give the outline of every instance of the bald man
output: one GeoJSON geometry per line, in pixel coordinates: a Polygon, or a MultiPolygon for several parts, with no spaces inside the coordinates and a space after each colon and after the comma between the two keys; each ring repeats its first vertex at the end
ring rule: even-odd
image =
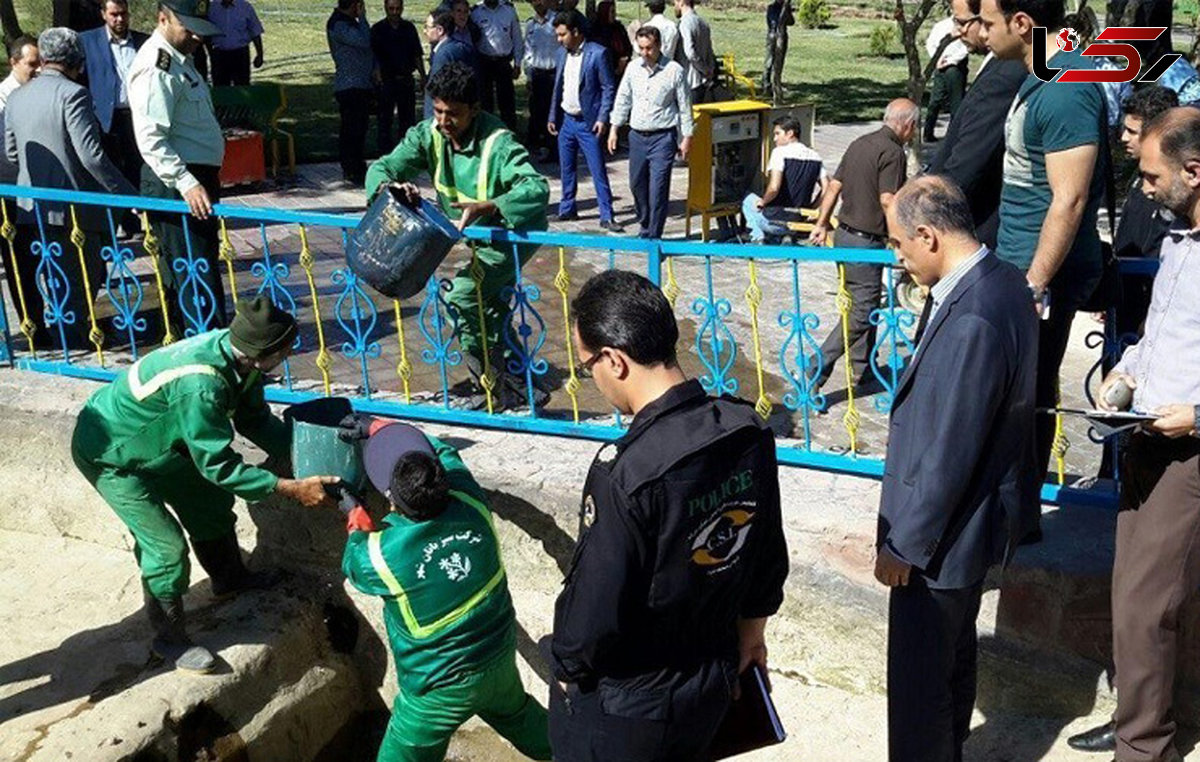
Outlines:
{"type": "Polygon", "coordinates": [[[889,241],[901,266],[919,283],[931,289],[928,309],[913,361],[900,381],[891,414],[877,533],[876,580],[891,589],[889,607],[888,676],[889,762],[958,762],[969,730],[976,685],[976,623],[984,578],[991,566],[1008,560],[1027,527],[1021,521],[1037,498],[1033,429],[1038,324],[1022,271],[998,258],[975,238],[972,212],[961,190],[949,179],[928,175],[906,184],[886,210],[889,241]]]}
{"type": "MultiPolygon", "coordinates": [[[[884,114],[884,125],[878,130],[858,138],[849,145],[822,201],[818,220],[809,238],[814,244],[824,245],[830,232],[830,221],[839,198],[842,202],[833,243],[838,248],[886,249],[887,233],[884,211],[906,179],[906,158],[904,149],[915,133],[919,109],[913,101],[901,97],[889,103],[884,114]]],[[[855,385],[870,382],[874,376],[876,331],[869,314],[880,305],[882,265],[844,263],[846,283],[852,301],[846,342],[840,321],[821,346],[818,369],[805,369],[815,392],[829,378],[838,359],[848,351],[855,385]]]]}

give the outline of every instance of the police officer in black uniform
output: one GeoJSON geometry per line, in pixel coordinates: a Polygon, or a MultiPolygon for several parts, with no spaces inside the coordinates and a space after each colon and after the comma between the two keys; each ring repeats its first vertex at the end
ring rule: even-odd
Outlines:
{"type": "Polygon", "coordinates": [[[774,438],[750,405],[730,398],[710,399],[698,381],[686,379],[676,362],[677,329],[672,309],[660,290],[645,278],[629,272],[609,271],[590,279],[574,302],[574,337],[582,367],[610,403],[634,417],[625,437],[602,448],[591,466],[584,492],[581,534],[562,594],[557,601],[550,653],[557,684],[550,691],[550,728],[554,759],[564,762],[587,760],[703,760],[728,706],[738,673],[754,662],[766,669],[765,623],[780,607],[789,563],[782,527],[774,438]]]}

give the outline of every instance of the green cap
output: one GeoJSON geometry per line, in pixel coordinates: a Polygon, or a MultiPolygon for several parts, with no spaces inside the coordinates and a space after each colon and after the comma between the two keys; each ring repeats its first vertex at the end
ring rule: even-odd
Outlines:
{"type": "Polygon", "coordinates": [[[289,313],[273,304],[267,296],[259,296],[252,300],[239,302],[235,316],[230,325],[230,339],[234,348],[253,359],[261,359],[293,345],[298,331],[296,319],[289,313]]]}
{"type": "Polygon", "coordinates": [[[210,37],[221,33],[221,29],[207,19],[211,0],[160,0],[160,5],[172,11],[186,29],[197,35],[204,37],[210,37]]]}

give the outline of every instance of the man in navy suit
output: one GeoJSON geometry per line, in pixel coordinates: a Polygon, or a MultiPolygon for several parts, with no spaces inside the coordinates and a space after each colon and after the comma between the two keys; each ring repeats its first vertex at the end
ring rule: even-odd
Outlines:
{"type": "MultiPolygon", "coordinates": [[[[427,39],[431,46],[429,73],[430,80],[436,72],[450,62],[457,61],[465,64],[473,68],[477,68],[477,61],[474,49],[454,36],[455,23],[453,14],[446,11],[437,11],[427,18],[424,29],[427,39]]],[[[424,103],[424,119],[433,119],[433,106],[431,96],[426,92],[424,103]]]]}
{"type": "Polygon", "coordinates": [[[1008,559],[1022,536],[1029,502],[1037,499],[1038,470],[1034,458],[1034,408],[1038,321],[1023,274],[977,241],[971,209],[961,190],[948,178],[926,175],[903,186],[886,212],[890,244],[903,268],[919,283],[931,288],[914,357],[899,384],[892,410],[878,524],[876,578],[890,588],[888,658],[889,762],[958,762],[969,730],[976,682],[976,620],[985,576],[990,566],[1008,559]]]}
{"type": "Polygon", "coordinates": [[[599,139],[606,132],[615,97],[615,81],[607,49],[598,43],[585,41],[585,18],[576,9],[559,13],[554,20],[556,34],[562,47],[558,54],[548,131],[558,138],[562,192],[557,221],[577,220],[576,199],[577,182],[576,169],[578,154],[581,148],[595,186],[600,215],[600,227],[612,233],[620,233],[624,229],[614,220],[611,189],[599,139]]]}
{"type": "Polygon", "coordinates": [[[104,25],[79,34],[85,56],[85,72],[96,115],[101,127],[104,151],[134,187],[139,186],[143,162],[136,141],[126,85],[127,74],[137,52],[149,35],[130,30],[128,0],[105,0],[101,13],[104,25]]]}

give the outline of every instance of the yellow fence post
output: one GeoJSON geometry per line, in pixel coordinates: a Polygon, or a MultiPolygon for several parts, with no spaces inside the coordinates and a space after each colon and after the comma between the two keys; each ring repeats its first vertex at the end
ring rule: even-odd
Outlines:
{"type": "Polygon", "coordinates": [[[565,247],[561,246],[558,248],[559,262],[559,268],[554,281],[556,289],[560,292],[563,314],[569,376],[564,388],[571,399],[574,423],[579,423],[578,393],[581,385],[576,373],[570,316],[570,304],[569,293],[571,283],[565,260],[565,247]]]}
{"type": "Polygon", "coordinates": [[[487,411],[490,414],[494,412],[494,398],[493,394],[495,379],[490,363],[490,354],[487,335],[486,318],[483,302],[482,287],[484,276],[483,268],[478,258],[476,242],[471,241],[471,261],[469,272],[475,286],[477,313],[479,323],[483,370],[480,381],[485,393],[487,411]]]}
{"type": "Polygon", "coordinates": [[[756,412],[765,420],[770,416],[772,405],[765,392],[763,363],[758,314],[763,297],[761,289],[758,283],[756,263],[754,259],[748,259],[749,285],[745,293],[746,300],[751,312],[755,367],[757,379],[758,395],[755,406],[756,412]]]}
{"type": "Polygon", "coordinates": [[[841,321],[844,356],[845,377],[847,388],[847,408],[842,420],[850,438],[850,452],[858,453],[857,434],[861,418],[856,406],[851,359],[851,349],[849,337],[849,324],[852,299],[846,285],[845,264],[839,262],[837,266],[839,283],[836,302],[841,321]]]}
{"type": "Polygon", "coordinates": [[[166,346],[174,342],[176,338],[173,334],[169,316],[166,293],[159,258],[159,245],[149,220],[148,213],[142,212],[141,220],[144,234],[144,249],[152,264],[159,295],[161,312],[164,324],[164,333],[162,345],[166,346]]]}
{"type": "Polygon", "coordinates": [[[235,309],[238,302],[238,292],[233,264],[236,253],[228,233],[225,219],[220,217],[220,225],[221,239],[219,245],[219,257],[224,261],[229,280],[231,296],[235,309]]]}
{"type": "Polygon", "coordinates": [[[71,204],[69,208],[71,216],[72,228],[70,235],[70,240],[77,250],[83,282],[84,296],[88,311],[88,318],[90,322],[89,339],[95,347],[99,364],[104,367],[103,344],[105,334],[99,329],[96,317],[92,286],[90,282],[84,248],[86,243],[86,237],[79,225],[75,205],[71,204]]]}
{"type": "Polygon", "coordinates": [[[6,200],[0,199],[0,210],[4,222],[0,226],[0,234],[7,242],[14,283],[16,284],[17,294],[21,317],[19,328],[28,341],[30,352],[36,360],[36,350],[34,344],[34,334],[36,326],[29,316],[23,285],[20,274],[15,244],[16,229],[9,217],[6,200]]]}
{"type": "MultiPolygon", "coordinates": [[[[317,290],[313,273],[314,259],[309,246],[305,224],[299,224],[299,230],[301,241],[301,249],[299,261],[306,274],[306,278],[309,288],[318,340],[318,351],[315,363],[322,375],[323,387],[326,397],[331,396],[331,386],[330,371],[332,363],[326,346],[317,290]]],[[[228,240],[224,227],[224,220],[222,220],[222,233],[224,240],[228,240]]],[[[223,249],[226,243],[222,243],[223,249]]]]}
{"type": "Polygon", "coordinates": [[[400,353],[400,360],[396,369],[403,386],[405,402],[411,405],[411,396],[410,385],[412,370],[408,357],[400,302],[394,298],[393,302],[399,349],[400,353]]]}

